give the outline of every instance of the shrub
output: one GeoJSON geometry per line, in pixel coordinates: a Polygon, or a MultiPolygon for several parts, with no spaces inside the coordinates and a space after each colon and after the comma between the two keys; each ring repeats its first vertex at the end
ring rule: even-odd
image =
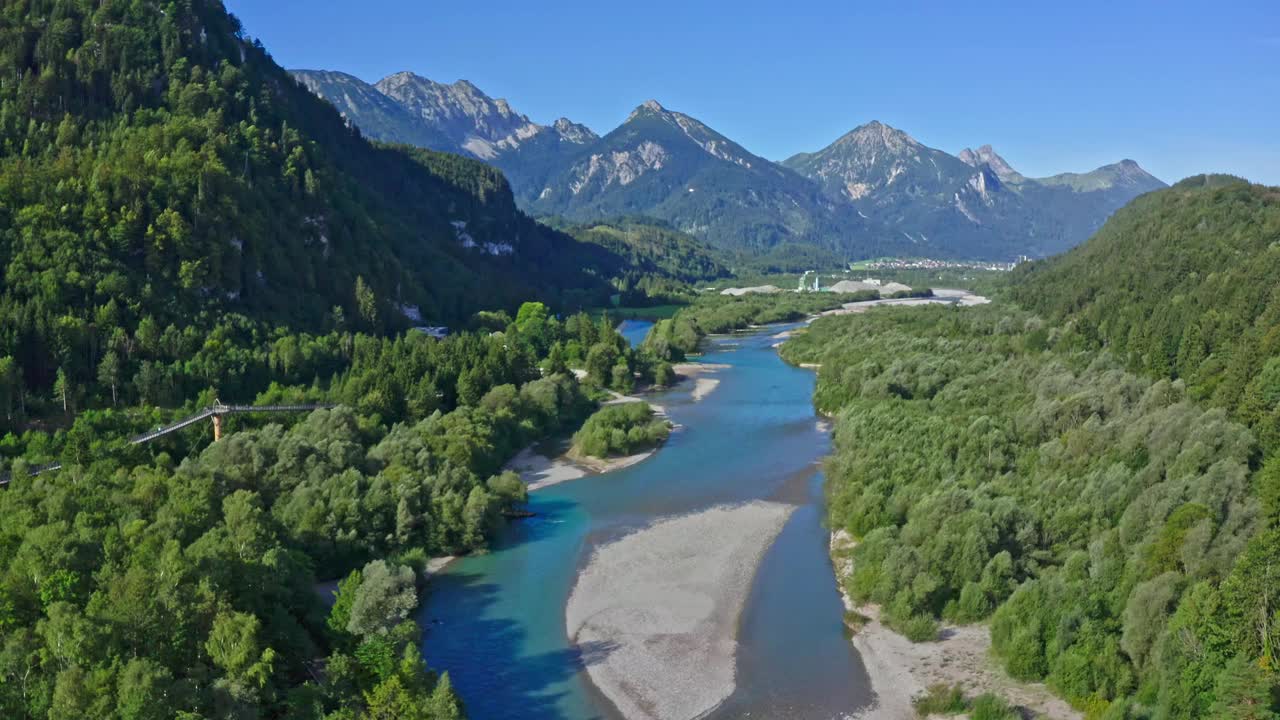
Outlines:
{"type": "Polygon", "coordinates": [[[970,720],[1022,720],[1019,712],[1002,698],[990,693],[985,693],[973,699],[970,715],[970,720]]]}
{"type": "Polygon", "coordinates": [[[870,622],[870,618],[854,610],[846,610],[843,615],[843,620],[846,630],[846,634],[850,636],[857,633],[870,622]]]}
{"type": "Polygon", "coordinates": [[[915,615],[902,622],[900,629],[903,635],[913,642],[930,642],[938,639],[939,629],[938,623],[934,618],[924,615],[915,615]]]}
{"type": "Polygon", "coordinates": [[[933,714],[958,714],[964,712],[969,708],[961,685],[948,685],[940,683],[929,686],[925,694],[916,699],[913,704],[918,714],[923,718],[933,714]]]}

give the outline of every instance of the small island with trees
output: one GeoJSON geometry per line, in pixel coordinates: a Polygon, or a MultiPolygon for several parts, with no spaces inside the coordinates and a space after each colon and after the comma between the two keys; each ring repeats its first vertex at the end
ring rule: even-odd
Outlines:
{"type": "Polygon", "coordinates": [[[591,458],[603,459],[634,455],[657,447],[670,436],[671,424],[646,402],[624,402],[604,406],[587,420],[579,431],[574,434],[570,455],[578,459],[591,458]]]}

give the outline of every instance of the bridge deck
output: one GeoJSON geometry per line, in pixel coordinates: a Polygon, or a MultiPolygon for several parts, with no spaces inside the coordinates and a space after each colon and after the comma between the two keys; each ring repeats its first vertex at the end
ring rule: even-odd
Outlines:
{"type": "MultiPolygon", "coordinates": [[[[215,416],[259,412],[305,412],[320,409],[331,409],[336,406],[332,404],[307,404],[247,405],[228,405],[217,402],[215,405],[205,408],[199,412],[173,423],[130,438],[130,444],[142,444],[185,428],[215,416]]],[[[30,475],[34,476],[43,473],[61,469],[62,465],[59,461],[29,468],[30,475]]],[[[0,475],[0,488],[7,487],[11,479],[9,474],[0,475]]]]}

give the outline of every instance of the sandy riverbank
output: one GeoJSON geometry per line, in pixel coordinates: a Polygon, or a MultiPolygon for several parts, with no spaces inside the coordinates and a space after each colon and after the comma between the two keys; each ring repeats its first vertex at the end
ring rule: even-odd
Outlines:
{"type": "Polygon", "coordinates": [[[673,371],[682,378],[690,378],[694,380],[694,387],[691,394],[691,399],[695,402],[701,401],[717,388],[721,382],[719,378],[707,377],[731,366],[723,364],[707,363],[686,363],[673,364],[673,371]]]}
{"type": "Polygon", "coordinates": [[[673,371],[678,375],[685,377],[695,377],[702,374],[718,372],[733,367],[729,365],[721,363],[704,363],[682,362],[672,365],[673,371]]]}
{"type": "MultiPolygon", "coordinates": [[[[558,452],[546,453],[547,440],[526,447],[504,465],[503,470],[517,473],[525,483],[529,492],[535,491],[569,481],[616,471],[639,463],[653,455],[662,445],[640,453],[622,457],[600,458],[573,455],[568,450],[568,440],[564,439],[558,452]]],[[[610,391],[611,398],[602,405],[612,405],[636,402],[648,402],[642,398],[610,391]]],[[[667,411],[663,406],[649,403],[650,407],[656,415],[665,417],[667,411]]]]}
{"type": "MultiPolygon", "coordinates": [[[[991,691],[1041,717],[1065,720],[1079,720],[1084,717],[1041,684],[1021,683],[1010,678],[990,657],[990,631],[985,625],[943,626],[939,642],[913,643],[884,625],[880,619],[880,607],[870,604],[858,605],[842,590],[845,607],[870,619],[853,635],[852,642],[861,657],[876,696],[874,706],[855,716],[864,720],[901,720],[917,717],[911,701],[935,683],[960,684],[969,696],[991,691]]],[[[832,558],[838,577],[842,579],[853,570],[849,555],[857,543],[841,529],[831,535],[832,558]]]]}
{"type": "Polygon", "coordinates": [[[565,482],[590,476],[609,473],[637,464],[652,456],[661,446],[633,455],[613,458],[573,457],[566,452],[550,457],[542,453],[536,444],[525,448],[502,468],[517,473],[525,483],[529,493],[565,482]]]}
{"type": "Polygon", "coordinates": [[[780,503],[757,501],[742,505],[718,507],[694,514],[665,519],[596,549],[577,581],[566,607],[566,626],[570,639],[583,651],[591,681],[630,720],[685,720],[702,716],[728,698],[734,690],[738,621],[762,556],[778,534],[795,507],[780,503]]]}
{"type": "Polygon", "coordinates": [[[531,445],[520,452],[504,466],[504,470],[516,472],[526,484],[529,492],[564,482],[585,477],[589,472],[562,456],[551,458],[537,451],[537,445],[531,445]]]}
{"type": "Polygon", "coordinates": [[[646,460],[659,450],[661,446],[658,446],[643,452],[627,456],[604,458],[599,458],[588,456],[577,456],[572,458],[572,462],[577,463],[581,467],[585,467],[590,474],[604,474],[626,468],[646,460]]]}

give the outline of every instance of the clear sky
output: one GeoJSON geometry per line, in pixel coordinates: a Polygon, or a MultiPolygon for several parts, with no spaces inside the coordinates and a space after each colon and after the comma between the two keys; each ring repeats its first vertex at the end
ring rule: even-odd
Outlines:
{"type": "Polygon", "coordinates": [[[646,98],[696,117],[755,153],[774,160],[821,148],[859,124],[876,119],[905,130],[924,143],[953,153],[988,142],[1022,173],[1039,176],[1131,158],[1168,183],[1202,171],[1227,172],[1280,186],[1280,0],[933,2],[861,2],[853,0],[739,0],[735,2],[572,0],[365,0],[357,3],[308,0],[223,0],[284,67],[341,70],[371,81],[404,69],[446,83],[463,77],[543,124],[565,115],[604,134],[646,98]]]}

